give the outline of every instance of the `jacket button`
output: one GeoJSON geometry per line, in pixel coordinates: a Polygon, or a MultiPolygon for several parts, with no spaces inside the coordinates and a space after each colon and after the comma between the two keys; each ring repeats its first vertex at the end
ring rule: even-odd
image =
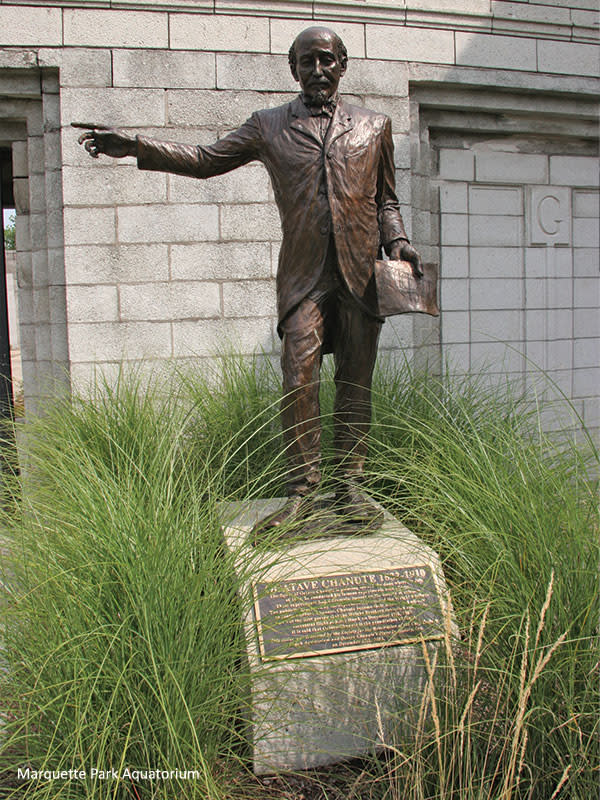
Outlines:
{"type": "Polygon", "coordinates": [[[322,235],[326,235],[329,231],[329,225],[322,225],[320,228],[320,232],[322,235]]]}

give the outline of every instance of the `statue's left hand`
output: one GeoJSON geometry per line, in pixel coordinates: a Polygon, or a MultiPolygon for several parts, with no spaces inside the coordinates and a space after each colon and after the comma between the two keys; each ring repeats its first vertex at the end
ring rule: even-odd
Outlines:
{"type": "Polygon", "coordinates": [[[72,122],[71,127],[88,129],[78,139],[79,144],[83,145],[91,157],[98,158],[100,153],[115,158],[119,158],[136,155],[137,148],[136,137],[128,132],[118,129],[114,129],[104,125],[72,122]]]}
{"type": "Polygon", "coordinates": [[[421,257],[417,250],[407,241],[400,241],[393,244],[391,248],[390,257],[395,260],[401,260],[408,261],[412,264],[413,273],[416,278],[421,278],[423,275],[422,262],[421,257]]]}

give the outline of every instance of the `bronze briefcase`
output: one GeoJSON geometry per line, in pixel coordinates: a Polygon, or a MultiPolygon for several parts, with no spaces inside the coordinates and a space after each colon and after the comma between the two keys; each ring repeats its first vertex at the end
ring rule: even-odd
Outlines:
{"type": "Polygon", "coordinates": [[[423,276],[415,279],[410,262],[401,260],[377,260],[375,264],[375,278],[379,313],[382,317],[411,312],[420,312],[436,316],[440,314],[437,299],[437,286],[438,274],[437,265],[432,263],[423,264],[423,276]]]}

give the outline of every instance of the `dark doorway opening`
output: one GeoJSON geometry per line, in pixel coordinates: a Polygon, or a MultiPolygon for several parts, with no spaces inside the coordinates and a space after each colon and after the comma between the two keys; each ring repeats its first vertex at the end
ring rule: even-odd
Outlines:
{"type": "MultiPolygon", "coordinates": [[[[14,410],[13,385],[12,375],[8,312],[7,279],[5,244],[3,234],[0,238],[0,418],[12,418],[14,410]]],[[[0,148],[0,210],[4,228],[4,211],[15,207],[13,192],[12,157],[10,148],[0,148]]]]}

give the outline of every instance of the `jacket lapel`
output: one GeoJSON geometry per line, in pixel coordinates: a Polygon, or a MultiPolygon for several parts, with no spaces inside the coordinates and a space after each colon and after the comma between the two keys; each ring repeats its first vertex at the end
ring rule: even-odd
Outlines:
{"type": "Polygon", "coordinates": [[[354,126],[351,116],[340,98],[336,106],[332,121],[326,136],[324,146],[326,154],[334,142],[343,135],[350,131],[354,126]]]}
{"type": "Polygon", "coordinates": [[[291,115],[290,127],[313,140],[321,147],[322,144],[320,139],[313,129],[305,121],[310,117],[310,113],[302,101],[299,96],[290,104],[290,117],[291,115]]]}

